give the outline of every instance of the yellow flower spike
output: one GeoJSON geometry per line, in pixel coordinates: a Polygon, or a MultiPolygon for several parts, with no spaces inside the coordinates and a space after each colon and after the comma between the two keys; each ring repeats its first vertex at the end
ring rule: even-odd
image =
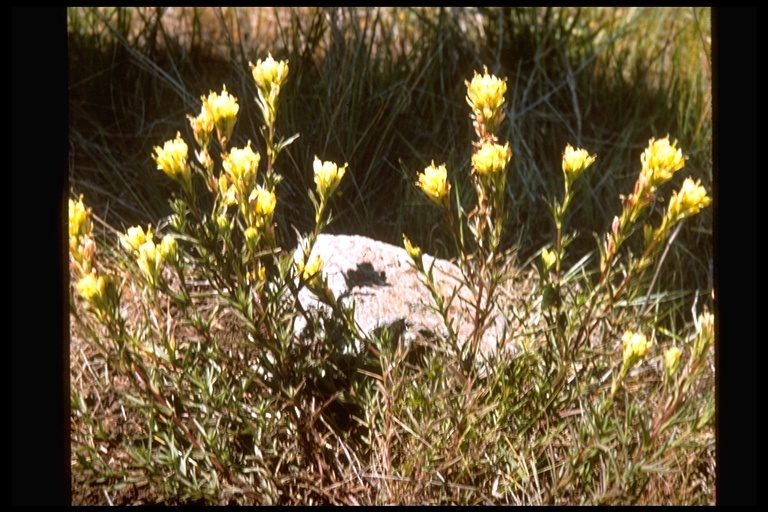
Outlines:
{"type": "Polygon", "coordinates": [[[624,366],[627,368],[636,360],[644,356],[652,345],[652,341],[648,340],[642,333],[635,333],[631,331],[626,331],[622,338],[624,366]]]}
{"type": "Polygon", "coordinates": [[[404,233],[403,236],[403,241],[406,251],[411,258],[414,262],[418,270],[423,270],[423,255],[422,251],[418,246],[414,246],[409,239],[404,233]]]}
{"type": "Polygon", "coordinates": [[[81,195],[76,202],[69,198],[68,218],[69,216],[69,237],[77,239],[89,236],[92,232],[92,222],[90,218],[91,208],[86,208],[83,202],[83,196],[81,195]]]}
{"type": "Polygon", "coordinates": [[[249,62],[257,89],[258,94],[257,103],[261,109],[265,122],[268,127],[272,127],[275,122],[277,106],[277,101],[282,85],[286,80],[289,72],[288,61],[275,61],[273,57],[269,54],[267,59],[263,60],[258,60],[256,65],[249,62]]]}
{"type": "Polygon", "coordinates": [[[409,256],[415,260],[422,258],[422,250],[418,246],[414,246],[409,239],[404,233],[403,238],[404,246],[409,256]]]}
{"type": "Polygon", "coordinates": [[[663,139],[656,140],[652,138],[649,142],[649,145],[641,156],[642,171],[641,176],[650,186],[652,191],[661,184],[669,180],[677,170],[681,169],[685,163],[685,159],[682,154],[681,150],[677,148],[677,140],[670,144],[669,135],[663,139]]]}
{"type": "Polygon", "coordinates": [[[309,259],[306,264],[303,268],[302,273],[303,278],[309,282],[314,284],[317,280],[321,278],[321,271],[324,263],[322,259],[318,254],[313,254],[309,259]]]}
{"type": "Polygon", "coordinates": [[[541,256],[544,267],[548,271],[553,267],[556,262],[556,254],[554,251],[550,251],[545,248],[541,252],[541,256]]]}
{"type": "Polygon", "coordinates": [[[260,236],[259,232],[256,228],[252,227],[248,227],[245,231],[245,235],[246,243],[247,247],[254,253],[256,252],[260,236]]]}
{"type": "MultiPolygon", "coordinates": [[[[200,151],[195,151],[195,155],[198,161],[210,175],[214,166],[214,163],[207,150],[202,150],[200,151]]],[[[213,187],[210,191],[215,192],[216,190],[215,185],[215,178],[214,181],[209,181],[208,184],[213,187]]],[[[214,178],[208,178],[208,180],[212,180],[214,178]]]]}
{"type": "Polygon", "coordinates": [[[681,352],[677,347],[670,347],[664,354],[664,363],[667,377],[672,377],[679,367],[679,363],[681,352]]]}
{"type": "Polygon", "coordinates": [[[447,180],[447,169],[445,164],[436,167],[433,160],[431,165],[425,168],[424,172],[419,175],[419,180],[417,185],[428,197],[432,201],[439,206],[447,206],[448,196],[450,189],[450,185],[447,180]]]}
{"type": "Polygon", "coordinates": [[[567,144],[563,157],[562,168],[569,183],[573,183],[581,174],[584,170],[594,163],[596,159],[596,155],[591,155],[584,149],[575,149],[569,144],[567,144]]]}
{"type": "Polygon", "coordinates": [[[713,314],[707,311],[705,311],[699,316],[697,326],[697,333],[703,333],[707,335],[714,335],[714,327],[715,319],[713,314]]]}
{"type": "Polygon", "coordinates": [[[76,283],[76,288],[81,297],[97,309],[99,317],[104,313],[115,312],[115,306],[119,305],[119,288],[114,276],[97,276],[92,273],[87,273],[76,283]]]}
{"type": "Polygon", "coordinates": [[[249,198],[250,203],[253,205],[254,211],[258,216],[265,218],[271,218],[276,205],[276,195],[271,191],[259,186],[253,190],[249,198]]]}
{"type": "Polygon", "coordinates": [[[76,256],[76,260],[82,263],[85,271],[90,271],[92,261],[97,249],[95,242],[92,238],[86,238],[82,243],[77,249],[78,256],[76,256]]]}
{"type": "Polygon", "coordinates": [[[165,142],[163,147],[156,146],[153,157],[157,165],[158,169],[163,171],[170,177],[180,182],[186,186],[191,180],[191,170],[187,164],[188,154],[188,147],[178,131],[176,138],[165,142]]]}
{"type": "Polygon", "coordinates": [[[275,61],[270,52],[267,59],[263,60],[259,59],[255,65],[249,62],[252,72],[252,74],[258,88],[265,92],[267,97],[273,89],[278,88],[285,82],[288,74],[288,61],[275,61]]]}
{"type": "Polygon", "coordinates": [[[323,265],[323,260],[319,255],[313,254],[307,258],[304,248],[301,243],[294,253],[294,264],[299,276],[311,286],[318,285],[322,279],[321,273],[323,265]]]}
{"type": "Polygon", "coordinates": [[[138,251],[141,246],[149,240],[150,242],[153,238],[151,227],[148,227],[146,234],[141,226],[134,226],[127,229],[127,234],[120,234],[119,237],[121,245],[128,251],[133,252],[138,251]]]}
{"type": "Polygon", "coordinates": [[[160,244],[157,249],[159,252],[161,261],[175,262],[178,254],[178,247],[176,239],[170,234],[164,236],[160,244]]]}
{"type": "Polygon", "coordinates": [[[674,192],[670,199],[667,214],[670,219],[675,220],[679,220],[699,213],[701,209],[710,205],[711,200],[707,195],[706,189],[700,184],[700,180],[694,183],[693,179],[688,176],[685,180],[679,192],[674,192]]]}
{"type": "Polygon", "coordinates": [[[227,177],[226,172],[219,177],[218,184],[218,190],[222,200],[223,204],[229,206],[237,203],[237,198],[236,189],[234,185],[227,177]]]}
{"type": "Polygon", "coordinates": [[[204,105],[201,110],[200,114],[196,117],[188,116],[195,140],[200,147],[207,151],[210,144],[213,131],[215,127],[215,123],[210,111],[204,105]]]}
{"type": "Polygon", "coordinates": [[[229,94],[226,90],[226,86],[224,86],[221,95],[214,92],[210,93],[207,98],[203,98],[203,108],[207,110],[212,118],[218,134],[221,143],[225,146],[230,139],[237,117],[239,106],[235,97],[229,94]]]}
{"type": "Polygon", "coordinates": [[[149,263],[153,263],[158,260],[161,256],[157,249],[157,248],[153,240],[148,240],[138,248],[138,259],[149,263]]]}
{"type": "Polygon", "coordinates": [[[501,174],[512,157],[512,153],[508,143],[503,146],[499,144],[485,142],[472,156],[472,165],[481,175],[488,176],[494,176],[501,174]]]}
{"type": "Polygon", "coordinates": [[[504,103],[504,95],[507,90],[506,80],[502,80],[495,76],[488,74],[487,67],[485,67],[483,76],[475,72],[472,81],[467,83],[467,102],[476,114],[486,119],[486,120],[492,117],[504,103]]]}
{"type": "Polygon", "coordinates": [[[152,240],[148,240],[138,248],[137,263],[140,269],[144,274],[148,282],[152,285],[156,284],[156,280],[160,269],[164,261],[164,256],[162,252],[155,244],[152,240]]]}
{"type": "Polygon", "coordinates": [[[96,250],[96,245],[90,236],[94,227],[90,218],[91,209],[85,207],[82,194],[77,201],[69,199],[68,208],[69,225],[68,225],[70,253],[82,272],[88,272],[91,267],[91,263],[96,250]]]}
{"type": "Polygon", "coordinates": [[[94,275],[89,273],[79,280],[76,286],[78,291],[83,299],[97,306],[103,298],[106,287],[106,280],[102,277],[97,277],[94,275]]]}
{"type": "Polygon", "coordinates": [[[328,161],[322,162],[316,155],[313,163],[314,175],[314,179],[318,193],[323,200],[328,199],[334,193],[345,173],[348,164],[345,163],[343,167],[338,167],[335,163],[328,161]]]}
{"type": "Polygon", "coordinates": [[[255,178],[260,160],[260,154],[251,150],[251,141],[249,140],[247,145],[242,148],[232,148],[222,159],[222,167],[232,182],[242,182],[245,190],[249,190],[255,178]]]}
{"type": "Polygon", "coordinates": [[[695,320],[696,335],[691,346],[691,359],[698,360],[703,357],[708,347],[711,346],[715,338],[715,320],[714,315],[710,313],[706,310],[695,320]]]}
{"type": "Polygon", "coordinates": [[[216,217],[216,225],[218,233],[224,238],[228,233],[230,228],[230,221],[225,215],[221,214],[216,217]]]}
{"type": "Polygon", "coordinates": [[[259,264],[258,269],[255,273],[250,271],[246,272],[246,281],[250,284],[256,281],[264,282],[266,275],[266,268],[259,264]]]}

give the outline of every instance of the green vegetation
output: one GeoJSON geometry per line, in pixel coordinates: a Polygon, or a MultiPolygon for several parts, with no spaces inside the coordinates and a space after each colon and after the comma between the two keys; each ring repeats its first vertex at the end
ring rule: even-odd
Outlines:
{"type": "Polygon", "coordinates": [[[710,13],[708,9],[425,8],[411,9],[237,9],[73,8],[69,9],[71,188],[70,213],[73,499],[78,502],[417,504],[708,504],[714,502],[714,408],[711,211],[710,13]],[[362,336],[352,314],[329,290],[311,247],[320,231],[362,234],[406,247],[446,323],[447,337],[406,343],[396,331],[362,336]],[[476,312],[472,336],[461,340],[446,314],[452,297],[441,296],[421,258],[423,252],[456,259],[476,312]],[[502,310],[509,329],[505,349],[482,357],[478,343],[496,307],[502,310]],[[327,316],[302,310],[297,292],[306,287],[331,309],[327,316]]]}

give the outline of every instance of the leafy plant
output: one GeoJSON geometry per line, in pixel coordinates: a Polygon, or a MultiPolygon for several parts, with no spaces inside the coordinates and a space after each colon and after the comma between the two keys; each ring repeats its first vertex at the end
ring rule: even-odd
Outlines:
{"type": "MultiPolygon", "coordinates": [[[[272,165],[282,150],[298,136],[277,140],[275,126],[280,89],[288,74],[288,62],[269,58],[251,66],[264,122],[262,132],[266,148],[266,170],[259,172],[261,156],[250,147],[229,147],[239,108],[237,100],[224,89],[202,98],[200,115],[189,118],[197,147],[191,159],[189,147],[180,135],[155,148],[153,156],[158,168],[177,183],[181,193],[171,201],[174,214],[163,223],[166,233],[158,244],[152,227],[133,226],[118,237],[124,253],[104,255],[115,260],[115,269],[98,264],[89,213],[81,198],[70,202],[70,239],[75,288],[87,306],[85,315],[74,315],[92,343],[96,344],[114,370],[131,381],[125,398],[140,418],[143,441],[127,450],[134,467],[143,470],[146,480],[163,482],[164,493],[183,501],[233,499],[262,503],[284,502],[278,469],[290,473],[313,459],[319,434],[315,426],[319,419],[334,432],[338,421],[323,409],[348,392],[349,368],[339,366],[345,354],[357,354],[354,341],[359,336],[351,313],[336,302],[321,273],[322,261],[310,256],[314,240],[329,220],[327,205],[347,168],[316,159],[314,170],[317,191],[309,193],[316,210],[316,227],[291,254],[279,249],[272,220],[276,202],[274,190],[281,178],[272,165]],[[298,300],[298,292],[306,286],[338,314],[332,340],[329,325],[309,316],[298,300]],[[121,289],[138,286],[136,312],[126,315],[121,289]],[[301,450],[290,454],[279,451],[276,442],[291,435],[301,450]],[[228,314],[230,321],[226,338],[216,324],[228,314]],[[308,322],[302,336],[296,321],[300,315],[308,322]],[[216,144],[221,171],[217,173],[212,152],[216,144]]],[[[95,459],[99,454],[81,454],[82,459],[95,459]]],[[[78,401],[81,419],[87,409],[78,401]]]]}

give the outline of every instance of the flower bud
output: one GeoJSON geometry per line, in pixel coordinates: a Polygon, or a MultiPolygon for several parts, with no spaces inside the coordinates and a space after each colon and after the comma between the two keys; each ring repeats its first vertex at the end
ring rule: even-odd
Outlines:
{"type": "Polygon", "coordinates": [[[553,267],[556,262],[556,254],[554,251],[550,251],[544,248],[541,252],[542,261],[544,265],[545,270],[549,271],[553,267]]]}
{"type": "Polygon", "coordinates": [[[664,359],[665,369],[667,377],[671,377],[676,372],[679,367],[679,363],[681,352],[677,347],[672,347],[664,352],[664,359]]]}
{"type": "Polygon", "coordinates": [[[677,170],[681,169],[685,163],[685,159],[682,154],[681,150],[676,147],[677,140],[670,144],[669,139],[669,135],[663,139],[656,140],[650,139],[648,147],[641,156],[642,169],[641,174],[644,179],[650,187],[652,191],[661,184],[669,180],[677,170]]]}
{"type": "Polygon", "coordinates": [[[596,157],[595,155],[590,156],[586,150],[582,149],[575,149],[569,144],[567,144],[563,157],[562,168],[569,183],[573,183],[581,174],[586,169],[595,161],[596,157]]]}
{"type": "Polygon", "coordinates": [[[511,159],[512,153],[508,143],[504,145],[489,143],[483,143],[481,147],[472,155],[472,165],[481,175],[488,176],[496,176],[502,174],[504,169],[511,159]]]}
{"type": "Polygon", "coordinates": [[[188,153],[188,147],[178,131],[176,138],[165,142],[162,148],[158,146],[154,147],[155,153],[153,156],[158,168],[164,172],[170,177],[185,185],[189,184],[191,179],[191,171],[187,163],[188,153]]]}
{"type": "Polygon", "coordinates": [[[322,163],[316,155],[313,163],[314,173],[314,179],[318,193],[323,199],[328,199],[334,193],[345,173],[347,164],[340,168],[335,163],[328,161],[322,163]]]}
{"type": "Polygon", "coordinates": [[[403,240],[406,251],[413,261],[416,266],[418,270],[423,270],[423,263],[422,252],[420,248],[411,244],[411,242],[405,234],[403,234],[403,240]]]}
{"type": "Polygon", "coordinates": [[[447,180],[447,172],[446,165],[435,166],[434,161],[432,161],[431,165],[426,167],[423,173],[419,175],[419,180],[417,184],[424,192],[430,200],[439,206],[447,206],[447,197],[450,189],[450,185],[447,180]]]}
{"type": "Polygon", "coordinates": [[[207,110],[215,125],[219,138],[223,145],[226,145],[230,138],[236,122],[239,109],[237,99],[226,91],[226,86],[224,86],[220,95],[215,92],[211,92],[207,98],[203,97],[203,108],[207,110]]]}

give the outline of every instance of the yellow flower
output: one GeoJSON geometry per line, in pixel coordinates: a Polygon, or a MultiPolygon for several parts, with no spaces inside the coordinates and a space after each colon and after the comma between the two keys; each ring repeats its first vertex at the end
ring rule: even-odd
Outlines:
{"type": "Polygon", "coordinates": [[[418,270],[423,270],[422,250],[418,246],[414,246],[405,234],[403,234],[403,240],[406,251],[411,258],[414,262],[418,270]]]}
{"type": "Polygon", "coordinates": [[[155,244],[152,240],[148,240],[138,248],[137,263],[140,269],[144,274],[148,282],[152,285],[156,284],[157,278],[161,267],[165,260],[164,254],[155,244]]]}
{"type": "Polygon", "coordinates": [[[313,276],[318,274],[321,270],[323,265],[323,261],[319,255],[315,254],[310,257],[310,258],[303,270],[303,276],[307,279],[313,276]]]}
{"type": "Polygon", "coordinates": [[[646,336],[640,333],[634,333],[631,331],[626,331],[622,338],[623,346],[623,358],[625,367],[629,366],[631,362],[644,356],[652,344],[652,341],[647,340],[646,336]]]}
{"type": "Polygon", "coordinates": [[[249,271],[246,274],[246,280],[249,284],[255,281],[264,281],[266,273],[266,268],[260,265],[256,273],[249,271]]]}
{"type": "Polygon", "coordinates": [[[504,95],[507,89],[506,81],[502,80],[495,76],[488,74],[487,68],[484,68],[484,74],[480,75],[475,71],[472,81],[467,83],[467,101],[475,113],[487,120],[491,118],[504,103],[504,95]]]}
{"type": "Polygon", "coordinates": [[[141,260],[145,260],[147,262],[156,262],[161,255],[157,250],[155,243],[151,240],[148,240],[138,248],[138,254],[139,264],[141,267],[141,260]]]}
{"type": "Polygon", "coordinates": [[[82,298],[99,310],[99,316],[105,311],[113,308],[119,304],[119,293],[115,278],[112,276],[97,276],[92,273],[87,273],[77,282],[76,287],[78,292],[82,298]]]}
{"type": "Polygon", "coordinates": [[[191,172],[187,164],[188,152],[188,147],[178,132],[176,138],[165,142],[163,147],[155,146],[155,152],[154,159],[157,164],[157,168],[163,171],[170,177],[185,184],[190,182],[191,176],[191,172]]]}
{"type": "Polygon", "coordinates": [[[508,143],[503,146],[499,144],[489,143],[485,142],[472,156],[472,165],[481,175],[492,176],[502,173],[504,169],[511,159],[512,153],[508,143]]]}
{"type": "Polygon", "coordinates": [[[313,164],[314,172],[314,180],[316,184],[318,193],[323,199],[327,199],[334,193],[345,173],[348,163],[339,169],[336,164],[329,161],[321,162],[316,155],[313,164]]]}
{"type": "Polygon", "coordinates": [[[92,264],[93,257],[96,251],[96,247],[95,243],[91,237],[93,227],[90,217],[91,210],[86,208],[83,202],[82,194],[76,202],[70,199],[68,204],[69,208],[69,247],[72,258],[77,265],[80,272],[89,272],[92,264]]]}
{"type": "Polygon", "coordinates": [[[556,262],[556,254],[554,251],[550,251],[545,248],[543,248],[541,253],[542,261],[546,270],[550,270],[556,262]]]}
{"type": "Polygon", "coordinates": [[[260,160],[260,154],[251,150],[251,142],[249,141],[245,148],[234,148],[222,158],[222,167],[232,182],[236,183],[241,181],[245,189],[249,189],[255,177],[260,160]]]}
{"type": "Polygon", "coordinates": [[[203,97],[203,108],[207,110],[212,118],[217,130],[220,140],[225,144],[230,139],[237,117],[239,106],[235,97],[229,94],[226,90],[226,86],[223,86],[223,90],[220,95],[214,92],[210,93],[207,98],[203,97]]]}
{"type": "Polygon", "coordinates": [[[203,106],[200,113],[197,117],[188,116],[195,140],[201,148],[207,149],[210,143],[212,133],[215,127],[214,120],[209,110],[203,106]]]}
{"type": "Polygon", "coordinates": [[[416,259],[421,259],[422,255],[422,251],[418,246],[414,246],[409,239],[404,233],[403,238],[404,246],[407,252],[411,258],[416,259]]]}
{"type": "Polygon", "coordinates": [[[217,230],[221,236],[226,236],[229,231],[230,227],[230,222],[228,218],[223,214],[221,214],[216,217],[216,222],[217,230]]]}
{"type": "Polygon", "coordinates": [[[700,180],[694,183],[692,178],[688,177],[684,182],[679,192],[674,192],[670,200],[668,210],[668,215],[672,220],[677,220],[697,214],[703,208],[708,206],[711,201],[707,194],[706,189],[700,184],[700,180]]]}
{"type": "Polygon", "coordinates": [[[696,336],[691,346],[691,360],[700,360],[705,354],[705,352],[714,341],[715,337],[715,320],[714,315],[710,313],[705,309],[695,322],[696,332],[696,336]]]}
{"type": "Polygon", "coordinates": [[[590,156],[586,150],[582,149],[575,149],[569,144],[567,144],[563,157],[562,168],[566,176],[570,183],[574,182],[586,168],[590,166],[595,161],[596,157],[595,155],[590,156]]]}
{"type": "Polygon", "coordinates": [[[177,254],[177,250],[178,246],[176,240],[173,236],[169,234],[164,236],[160,244],[157,248],[159,252],[160,258],[163,261],[168,261],[172,262],[176,260],[177,254]]]}
{"type": "Polygon", "coordinates": [[[288,74],[288,61],[275,61],[270,54],[266,60],[258,60],[256,65],[249,63],[259,96],[257,102],[261,109],[267,126],[273,126],[276,115],[276,105],[278,96],[282,85],[286,79],[288,74]]]}
{"type": "Polygon", "coordinates": [[[89,273],[79,280],[76,286],[81,296],[86,300],[94,305],[98,305],[102,298],[103,298],[106,286],[106,280],[102,277],[97,277],[89,273]]]}
{"type": "Polygon", "coordinates": [[[146,234],[140,226],[129,227],[126,234],[119,235],[121,245],[127,250],[132,252],[137,250],[145,243],[149,240],[151,241],[153,238],[151,227],[148,227],[146,234]]]}
{"type": "Polygon", "coordinates": [[[670,347],[664,354],[664,359],[665,369],[668,377],[671,377],[677,370],[679,366],[679,360],[681,355],[681,351],[676,347],[670,347]]]}
{"type": "Polygon", "coordinates": [[[321,273],[323,262],[319,255],[314,254],[309,257],[305,264],[305,253],[301,245],[294,254],[294,263],[298,273],[308,284],[313,285],[318,284],[318,282],[321,278],[321,273]]]}
{"type": "Polygon", "coordinates": [[[708,335],[714,335],[714,326],[715,320],[714,315],[706,311],[700,315],[698,319],[697,330],[698,333],[704,333],[708,335]]]}
{"type": "Polygon", "coordinates": [[[269,53],[268,58],[264,60],[259,59],[255,65],[249,62],[249,64],[252,70],[252,74],[258,88],[265,92],[267,96],[275,88],[279,88],[284,82],[288,74],[288,61],[275,61],[269,53]]]}
{"type": "Polygon", "coordinates": [[[419,181],[417,184],[434,203],[440,206],[447,206],[447,201],[448,193],[450,189],[450,185],[447,180],[447,172],[446,165],[442,164],[436,167],[433,160],[431,165],[425,168],[424,172],[419,175],[419,181]]]}
{"type": "MultiPolygon", "coordinates": [[[[86,272],[90,271],[94,255],[96,251],[96,244],[92,238],[89,237],[84,239],[82,243],[77,246],[73,251],[73,255],[76,261],[81,264],[84,271],[86,272]]],[[[70,244],[71,244],[74,239],[70,239],[70,244]]]]}
{"type": "Polygon", "coordinates": [[[274,193],[259,186],[253,190],[249,198],[250,202],[253,206],[255,213],[260,216],[266,218],[271,218],[276,205],[276,197],[274,193]]]}
{"type": "Polygon", "coordinates": [[[257,247],[260,236],[259,232],[256,228],[252,227],[248,227],[245,232],[246,243],[248,247],[252,252],[256,252],[257,247]]]}
{"type": "Polygon", "coordinates": [[[218,183],[218,190],[221,196],[223,203],[228,206],[237,203],[237,191],[235,186],[227,177],[226,173],[220,176],[218,183]]]}
{"type": "Polygon", "coordinates": [[[86,208],[83,202],[83,196],[81,195],[76,202],[69,198],[69,232],[70,242],[74,239],[75,243],[82,237],[86,237],[90,235],[92,231],[92,222],[90,218],[90,214],[91,210],[86,208]]]}
{"type": "Polygon", "coordinates": [[[641,175],[650,186],[652,190],[670,179],[675,172],[683,167],[685,163],[685,159],[682,154],[681,150],[676,147],[677,141],[670,144],[669,139],[669,135],[663,139],[656,140],[652,138],[649,142],[649,145],[641,156],[642,170],[641,175]]]}

